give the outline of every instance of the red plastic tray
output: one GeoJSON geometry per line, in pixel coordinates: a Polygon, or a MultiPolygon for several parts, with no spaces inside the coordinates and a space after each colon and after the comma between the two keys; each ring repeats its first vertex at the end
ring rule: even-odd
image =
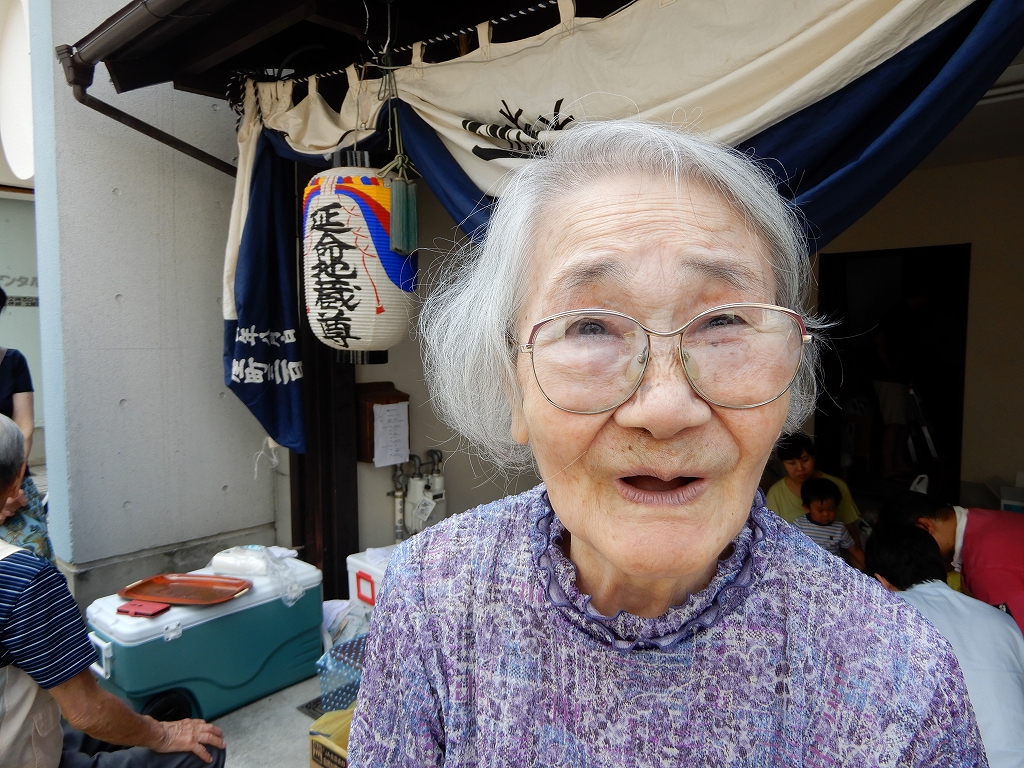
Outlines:
{"type": "Polygon", "coordinates": [[[235,577],[213,575],[172,573],[157,575],[134,583],[120,590],[117,595],[127,599],[153,601],[176,605],[211,605],[226,602],[247,592],[253,586],[251,581],[235,577]]]}

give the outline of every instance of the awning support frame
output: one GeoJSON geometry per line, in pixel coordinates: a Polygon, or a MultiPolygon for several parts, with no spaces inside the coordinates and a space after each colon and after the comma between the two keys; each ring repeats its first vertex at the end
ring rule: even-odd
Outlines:
{"type": "Polygon", "coordinates": [[[78,102],[107,116],[157,141],[216,169],[232,177],[236,176],[236,168],[222,159],[216,157],[91,95],[86,90],[92,85],[95,65],[81,60],[69,44],[56,47],[56,55],[62,66],[68,83],[72,88],[74,97],[78,102]]]}

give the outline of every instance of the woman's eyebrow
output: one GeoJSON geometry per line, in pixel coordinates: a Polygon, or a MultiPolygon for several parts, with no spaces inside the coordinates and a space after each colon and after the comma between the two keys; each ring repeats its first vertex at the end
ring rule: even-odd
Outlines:
{"type": "MultiPolygon", "coordinates": [[[[570,298],[586,289],[600,285],[618,285],[623,291],[627,290],[632,272],[623,260],[615,258],[606,258],[599,260],[579,261],[562,266],[550,278],[550,293],[570,298]]],[[[679,267],[690,278],[695,273],[702,278],[723,283],[737,291],[764,288],[764,274],[740,262],[731,262],[720,259],[696,257],[685,260],[679,267]]]]}
{"type": "Polygon", "coordinates": [[[621,284],[628,280],[631,271],[621,261],[614,259],[609,259],[598,261],[591,261],[571,263],[561,268],[552,275],[551,282],[557,292],[571,295],[599,283],[603,283],[610,280],[621,284]]]}
{"type": "Polygon", "coordinates": [[[745,290],[763,287],[763,274],[741,263],[732,263],[721,260],[701,259],[694,259],[685,261],[681,266],[683,271],[696,272],[704,278],[726,283],[729,287],[739,290],[745,290]]]}

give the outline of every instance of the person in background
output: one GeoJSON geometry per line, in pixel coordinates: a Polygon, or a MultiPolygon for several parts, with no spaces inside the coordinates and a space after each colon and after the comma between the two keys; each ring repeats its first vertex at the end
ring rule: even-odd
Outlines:
{"type": "Polygon", "coordinates": [[[928,531],[936,541],[948,568],[961,573],[964,592],[990,605],[1004,608],[1024,630],[1024,513],[955,506],[939,502],[923,494],[909,491],[894,498],[883,507],[881,517],[883,523],[916,525],[928,531]]]}
{"type": "Polygon", "coordinates": [[[909,525],[880,526],[866,544],[866,568],[885,588],[896,593],[917,608],[952,645],[965,679],[991,768],[1018,768],[1024,764],[1024,636],[1010,617],[985,603],[954,591],[945,582],[945,568],[938,544],[921,528],[909,525]]]}
{"type": "Polygon", "coordinates": [[[783,436],[777,443],[776,451],[787,475],[772,485],[767,494],[767,507],[791,524],[805,513],[801,492],[802,484],[810,478],[824,478],[833,482],[840,490],[842,498],[836,510],[836,519],[844,525],[857,545],[861,545],[861,537],[857,523],[860,513],[847,485],[840,478],[817,470],[815,464],[815,446],[810,437],[800,431],[783,436]]]}
{"type": "MultiPolygon", "coordinates": [[[[95,659],[95,651],[87,636],[85,624],[63,577],[52,564],[26,550],[0,540],[0,767],[11,768],[197,768],[209,762],[216,768],[224,766],[224,745],[221,730],[198,719],[163,723],[134,712],[127,704],[100,687],[89,668],[95,659]]],[[[19,491],[25,467],[24,436],[12,420],[0,414],[0,503],[19,491]]]]}
{"type": "MultiPolygon", "coordinates": [[[[48,535],[45,507],[33,480],[26,471],[21,488],[0,507],[0,540],[29,549],[41,557],[53,562],[54,555],[48,535]]],[[[34,392],[28,364],[23,354],[16,349],[0,347],[0,413],[14,421],[23,435],[25,446],[25,462],[30,454],[34,432],[34,392]]],[[[0,287],[0,313],[6,308],[8,298],[6,292],[0,287]]]]}
{"type": "Polygon", "coordinates": [[[801,490],[802,502],[806,513],[795,520],[793,524],[810,539],[827,551],[836,556],[843,556],[851,566],[859,570],[863,570],[864,562],[862,549],[853,539],[850,533],[844,525],[835,519],[838,506],[841,500],[841,493],[839,487],[829,479],[822,477],[809,479],[803,483],[801,490]]]}
{"type": "MultiPolygon", "coordinates": [[[[15,422],[24,436],[26,461],[31,450],[34,431],[34,391],[27,361],[23,354],[16,349],[0,348],[6,351],[0,363],[0,412],[15,422]]],[[[0,287],[0,312],[7,308],[8,297],[5,291],[0,287]]]]}

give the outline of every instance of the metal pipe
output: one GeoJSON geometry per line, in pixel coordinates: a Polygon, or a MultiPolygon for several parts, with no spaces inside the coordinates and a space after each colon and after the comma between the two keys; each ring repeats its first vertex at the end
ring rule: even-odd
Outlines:
{"type": "Polygon", "coordinates": [[[231,164],[161,130],[88,94],[84,85],[72,85],[74,98],[82,104],[103,114],[174,149],[216,169],[232,177],[236,176],[237,170],[231,164]]]}
{"type": "Polygon", "coordinates": [[[86,89],[92,84],[95,64],[78,62],[78,54],[74,52],[71,46],[61,45],[56,48],[57,59],[61,62],[67,81],[72,88],[74,97],[78,102],[105,115],[170,147],[231,176],[236,177],[236,170],[234,166],[119,109],[88,94],[86,89]]]}
{"type": "Polygon", "coordinates": [[[443,472],[443,453],[438,449],[429,449],[426,453],[427,458],[430,460],[432,466],[431,469],[431,474],[439,473],[443,472]]]}
{"type": "Polygon", "coordinates": [[[401,543],[407,536],[404,523],[405,491],[405,485],[407,478],[402,469],[402,465],[394,465],[392,478],[393,486],[393,490],[389,495],[394,495],[394,525],[395,543],[401,543]]]}
{"type": "Polygon", "coordinates": [[[404,491],[398,490],[393,492],[394,496],[394,529],[395,543],[401,543],[407,536],[404,523],[405,501],[405,496],[404,491]]]}

